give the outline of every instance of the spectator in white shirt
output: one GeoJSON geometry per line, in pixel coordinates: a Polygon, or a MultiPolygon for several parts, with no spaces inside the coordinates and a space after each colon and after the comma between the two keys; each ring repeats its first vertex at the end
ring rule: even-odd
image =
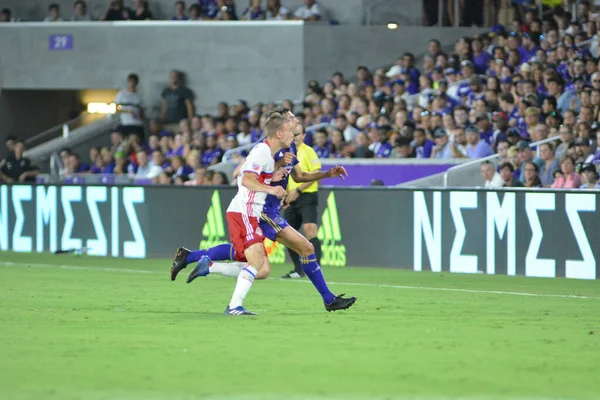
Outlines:
{"type": "Polygon", "coordinates": [[[266,20],[287,20],[289,17],[289,11],[285,8],[281,6],[280,0],[268,0],[267,5],[266,20]]]}
{"type": "Polygon", "coordinates": [[[71,21],[91,21],[91,18],[89,14],[87,14],[87,5],[85,1],[81,0],[77,0],[74,4],[74,13],[72,19],[71,17],[71,21]]]}
{"type": "Polygon", "coordinates": [[[252,139],[250,125],[248,121],[249,120],[244,119],[239,122],[238,127],[239,132],[236,137],[237,142],[239,146],[246,145],[250,144],[252,139]]]}
{"type": "Polygon", "coordinates": [[[303,20],[307,22],[320,20],[321,18],[320,8],[316,0],[305,0],[305,5],[299,8],[294,14],[294,19],[299,20],[303,20]]]}
{"type": "Polygon", "coordinates": [[[60,9],[59,5],[55,3],[51,3],[48,8],[48,15],[44,20],[44,22],[59,22],[64,20],[60,17],[60,9]]]}
{"type": "Polygon", "coordinates": [[[484,186],[492,188],[495,187],[504,187],[504,182],[501,176],[495,169],[493,164],[489,161],[485,161],[481,163],[480,171],[481,169],[481,174],[485,182],[484,186]]]}
{"type": "Polygon", "coordinates": [[[347,118],[344,114],[338,114],[335,120],[335,128],[343,133],[344,139],[347,143],[352,143],[356,140],[356,136],[361,132],[348,123],[347,118]]]}
{"type": "Polygon", "coordinates": [[[151,165],[150,165],[147,153],[143,150],[137,151],[137,159],[138,165],[137,170],[135,174],[135,179],[147,179],[151,169],[151,165]]]}
{"type": "Polygon", "coordinates": [[[144,110],[141,98],[138,93],[137,88],[139,82],[139,78],[137,74],[130,74],[127,79],[127,87],[119,91],[114,102],[117,104],[117,109],[120,113],[121,125],[120,129],[124,136],[133,133],[143,138],[144,134],[143,122],[144,120],[144,110]]]}

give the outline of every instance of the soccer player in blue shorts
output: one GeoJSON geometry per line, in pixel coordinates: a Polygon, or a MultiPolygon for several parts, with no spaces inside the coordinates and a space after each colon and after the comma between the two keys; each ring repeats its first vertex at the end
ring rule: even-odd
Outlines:
{"type": "MultiPolygon", "coordinates": [[[[344,298],[344,294],[336,296],[329,290],[315,256],[313,245],[303,236],[289,225],[285,219],[280,216],[281,200],[273,196],[267,196],[259,224],[264,236],[272,241],[276,241],[293,250],[300,255],[301,265],[304,272],[313,284],[322,297],[327,311],[332,311],[349,308],[355,303],[356,297],[344,298]]],[[[218,272],[233,277],[236,269],[240,270],[243,265],[229,265],[221,263],[211,263],[211,261],[224,261],[237,259],[230,244],[223,244],[209,249],[192,252],[183,248],[178,249],[171,271],[171,279],[174,280],[178,272],[188,264],[199,260],[198,265],[190,274],[187,281],[189,283],[199,276],[205,276],[212,272],[218,272]]],[[[275,154],[276,167],[287,169],[296,182],[307,182],[319,180],[328,177],[343,177],[347,175],[345,168],[337,166],[327,171],[321,172],[304,172],[297,166],[298,162],[295,156],[296,147],[293,142],[291,147],[287,151],[283,150],[275,154]]],[[[289,109],[280,109],[276,111],[288,117],[292,123],[292,128],[296,136],[301,135],[303,127],[289,109]]],[[[280,185],[285,188],[287,184],[288,178],[271,185],[280,185]]],[[[256,279],[263,279],[267,277],[257,275],[256,279]]]]}

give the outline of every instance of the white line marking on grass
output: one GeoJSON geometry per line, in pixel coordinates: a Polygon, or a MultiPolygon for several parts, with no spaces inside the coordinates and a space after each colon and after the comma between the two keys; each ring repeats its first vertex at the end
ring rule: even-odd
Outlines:
{"type": "Polygon", "coordinates": [[[70,270],[92,270],[112,272],[132,273],[149,274],[160,274],[160,272],[147,270],[130,269],[122,268],[110,268],[87,266],[58,265],[54,264],[25,263],[4,262],[0,262],[0,266],[11,267],[22,267],[45,268],[63,269],[70,270]]]}
{"type": "MultiPolygon", "coordinates": [[[[362,286],[371,287],[380,287],[402,289],[427,290],[432,291],[447,291],[473,293],[490,294],[511,295],[520,296],[560,298],[594,299],[600,299],[599,297],[572,295],[550,294],[545,294],[522,292],[499,291],[491,290],[464,289],[460,288],[427,287],[417,286],[392,285],[384,284],[356,283],[328,282],[328,284],[337,285],[362,286]]],[[[281,279],[282,281],[306,283],[310,283],[309,281],[297,280],[281,279]]]]}
{"type": "MultiPolygon", "coordinates": [[[[401,285],[379,284],[352,282],[327,282],[328,284],[335,285],[372,287],[414,290],[443,291],[456,292],[486,294],[491,294],[521,296],[549,298],[597,299],[600,299],[600,297],[574,295],[552,294],[545,294],[525,292],[519,292],[454,288],[413,286],[401,285]]],[[[114,268],[87,266],[60,265],[52,264],[28,263],[0,262],[0,266],[9,267],[20,267],[49,268],[71,270],[83,270],[113,272],[147,274],[158,274],[163,275],[162,272],[138,269],[114,268]]],[[[300,280],[280,279],[274,278],[268,280],[277,280],[285,282],[310,283],[308,280],[300,280]]],[[[217,277],[227,278],[218,274],[217,277]]]]}

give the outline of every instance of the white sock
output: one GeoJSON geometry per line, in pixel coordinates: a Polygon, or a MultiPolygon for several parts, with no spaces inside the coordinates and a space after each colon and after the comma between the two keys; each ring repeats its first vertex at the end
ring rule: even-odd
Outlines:
{"type": "Polygon", "coordinates": [[[210,267],[210,273],[218,273],[230,277],[238,277],[242,269],[247,265],[246,263],[236,262],[227,263],[221,262],[213,262],[210,267]]]}
{"type": "Polygon", "coordinates": [[[238,276],[236,286],[233,295],[229,304],[230,309],[232,309],[242,305],[242,304],[254,281],[257,272],[255,268],[249,265],[248,265],[243,269],[241,270],[238,276]]]}

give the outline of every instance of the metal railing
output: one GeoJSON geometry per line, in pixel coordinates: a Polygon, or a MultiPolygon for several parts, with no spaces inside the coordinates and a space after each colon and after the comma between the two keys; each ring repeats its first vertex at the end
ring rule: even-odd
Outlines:
{"type": "Polygon", "coordinates": [[[29,149],[61,136],[68,137],[72,131],[99,119],[110,117],[111,118],[118,118],[118,113],[113,116],[108,116],[100,114],[93,114],[85,112],[79,116],[55,126],[31,137],[25,140],[25,145],[29,149]]]}
{"type": "MultiPolygon", "coordinates": [[[[233,154],[238,154],[242,151],[249,150],[253,148],[258,142],[254,142],[246,145],[239,146],[235,148],[227,150],[224,154],[222,160],[222,164],[231,160],[233,154]]],[[[332,125],[328,123],[319,123],[319,124],[308,127],[305,130],[307,133],[319,130],[319,129],[327,127],[332,125]]],[[[258,140],[262,140],[263,136],[258,140]]]]}
{"type": "MultiPolygon", "coordinates": [[[[493,155],[489,156],[472,160],[468,162],[454,166],[448,169],[444,172],[443,179],[443,187],[446,188],[448,187],[448,179],[450,174],[457,171],[465,169],[474,165],[480,164],[486,161],[491,161],[499,157],[498,153],[493,155]]],[[[538,146],[537,147],[536,151],[539,157],[540,152],[539,145],[547,143],[553,142],[560,139],[560,136],[554,136],[530,144],[530,148],[538,146]]]]}

